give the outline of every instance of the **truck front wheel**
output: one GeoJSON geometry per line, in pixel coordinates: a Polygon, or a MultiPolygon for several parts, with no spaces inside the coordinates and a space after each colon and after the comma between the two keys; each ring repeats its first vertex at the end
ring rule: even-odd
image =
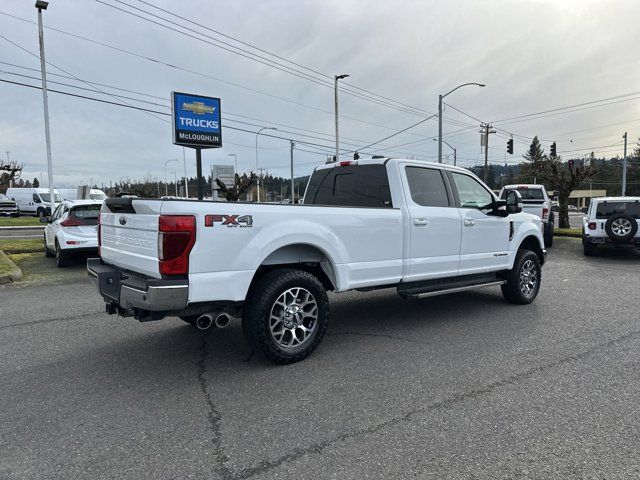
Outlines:
{"type": "Polygon", "coordinates": [[[505,299],[511,303],[520,304],[527,304],[532,302],[536,297],[539,291],[541,279],[541,264],[538,256],[535,252],[528,250],[522,249],[517,252],[513,267],[505,276],[506,283],[502,285],[502,292],[505,299]]]}
{"type": "Polygon", "coordinates": [[[303,360],[313,352],[323,337],[327,327],[329,315],[329,304],[326,290],[318,278],[307,272],[294,269],[277,269],[264,274],[251,288],[244,305],[242,325],[244,335],[251,348],[261,350],[267,358],[277,363],[288,364],[303,360]]]}

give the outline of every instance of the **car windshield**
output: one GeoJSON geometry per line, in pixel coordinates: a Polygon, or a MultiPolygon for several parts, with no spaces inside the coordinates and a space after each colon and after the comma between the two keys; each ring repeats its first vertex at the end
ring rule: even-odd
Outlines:
{"type": "Polygon", "coordinates": [[[88,205],[80,205],[72,208],[70,212],[70,217],[74,217],[83,221],[87,225],[97,225],[98,221],[98,216],[102,205],[96,204],[90,204],[88,205]]]}
{"type": "Polygon", "coordinates": [[[624,214],[632,216],[636,219],[640,219],[640,201],[628,201],[626,202],[607,201],[603,202],[599,202],[596,211],[596,218],[601,219],[607,219],[616,214],[624,214]]]}
{"type": "Polygon", "coordinates": [[[108,198],[106,194],[102,193],[91,193],[89,197],[90,197],[91,200],[104,200],[107,198],[108,198]]]}
{"type": "MultiPolygon", "coordinates": [[[[50,194],[48,193],[40,193],[40,196],[42,200],[46,203],[50,202],[50,194]]],[[[55,203],[59,203],[63,201],[63,200],[60,194],[56,193],[54,195],[54,199],[55,203]]]]}
{"type": "Polygon", "coordinates": [[[503,190],[501,197],[502,199],[506,199],[507,192],[511,190],[517,190],[520,194],[523,200],[543,200],[544,198],[543,192],[541,188],[519,187],[515,189],[507,189],[503,190]]]}

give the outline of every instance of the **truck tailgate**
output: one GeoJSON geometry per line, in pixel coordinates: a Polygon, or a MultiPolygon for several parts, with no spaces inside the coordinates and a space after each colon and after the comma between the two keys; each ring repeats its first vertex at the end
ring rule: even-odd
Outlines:
{"type": "Polygon", "coordinates": [[[101,241],[101,258],[107,263],[155,278],[160,278],[158,255],[158,222],[162,201],[131,198],[108,199],[103,205],[100,217],[101,241]]]}

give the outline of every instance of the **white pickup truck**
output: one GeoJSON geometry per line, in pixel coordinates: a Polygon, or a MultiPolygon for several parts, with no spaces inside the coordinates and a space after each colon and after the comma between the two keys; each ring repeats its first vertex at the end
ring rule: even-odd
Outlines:
{"type": "Polygon", "coordinates": [[[242,330],[249,344],[277,363],[291,363],[307,357],[318,345],[326,329],[329,316],[328,291],[368,290],[393,287],[404,298],[419,298],[500,284],[505,299],[518,305],[532,302],[538,294],[545,255],[541,220],[523,212],[520,196],[515,190],[501,201],[473,173],[459,167],[397,159],[373,159],[326,164],[316,169],[310,178],[303,205],[267,204],[125,198],[108,199],[103,204],[99,224],[100,258],[89,260],[87,268],[106,304],[106,311],[147,321],[175,315],[201,329],[226,325],[231,317],[242,318],[242,330]]]}
{"type": "Polygon", "coordinates": [[[541,220],[543,224],[543,234],[546,248],[553,246],[554,218],[554,214],[551,207],[551,201],[544,186],[539,184],[519,184],[517,185],[507,185],[502,188],[499,195],[500,199],[505,199],[508,191],[517,190],[521,195],[523,202],[523,211],[538,216],[541,220]]]}

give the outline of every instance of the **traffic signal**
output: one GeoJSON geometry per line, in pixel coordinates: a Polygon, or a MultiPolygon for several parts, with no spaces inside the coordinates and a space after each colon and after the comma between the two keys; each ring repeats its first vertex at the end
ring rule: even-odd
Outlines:
{"type": "Polygon", "coordinates": [[[507,153],[509,154],[513,154],[514,150],[514,141],[513,139],[509,139],[507,142],[507,153]]]}
{"type": "Polygon", "coordinates": [[[556,157],[556,142],[554,142],[551,144],[550,151],[550,156],[552,157],[556,157]]]}

